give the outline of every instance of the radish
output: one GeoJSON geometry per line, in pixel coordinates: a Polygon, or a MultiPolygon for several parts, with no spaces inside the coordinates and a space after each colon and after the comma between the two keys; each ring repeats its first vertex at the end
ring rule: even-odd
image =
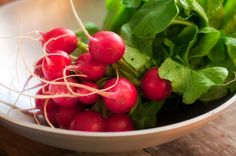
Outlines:
{"type": "Polygon", "coordinates": [[[41,33],[42,37],[40,41],[41,41],[42,46],[46,46],[45,45],[47,42],[46,49],[48,53],[52,53],[56,51],[61,50],[66,52],[69,54],[73,52],[77,47],[77,43],[78,41],[77,37],[75,33],[69,29],[63,28],[55,28],[45,33],[41,33]],[[61,37],[60,38],[56,39],[57,37],[61,37]]]}
{"type": "MultiPolygon", "coordinates": [[[[38,109],[42,110],[43,106],[45,103],[45,99],[35,99],[35,107],[38,109]]],[[[41,89],[37,91],[36,95],[43,95],[43,93],[42,89],[41,89]]]]}
{"type": "Polygon", "coordinates": [[[158,69],[157,67],[153,67],[147,72],[146,73],[143,78],[141,82],[141,88],[144,95],[144,96],[150,100],[155,101],[160,101],[166,99],[171,93],[172,89],[170,81],[163,79],[161,79],[158,73],[158,69]]]}
{"type": "Polygon", "coordinates": [[[35,65],[34,70],[34,74],[40,77],[40,78],[44,78],[44,76],[42,68],[43,58],[42,58],[38,60],[35,65]]]}
{"type": "MultiPolygon", "coordinates": [[[[49,112],[56,112],[57,111],[59,107],[58,106],[55,102],[52,101],[54,100],[49,99],[47,105],[46,109],[48,113],[49,112]]],[[[44,102],[42,106],[41,109],[42,112],[43,110],[44,105],[43,107],[43,105],[46,103],[44,102]]],[[[46,101],[46,100],[45,99],[45,101],[46,101]]]]}
{"type": "MultiPolygon", "coordinates": [[[[71,58],[66,52],[62,51],[57,51],[51,54],[52,55],[47,56],[43,59],[42,66],[42,70],[44,75],[46,79],[51,80],[52,80],[63,77],[63,72],[64,68],[68,66],[72,63],[72,59],[71,58]]],[[[69,74],[69,71],[67,71],[67,74],[69,74]]]]}
{"type": "MultiPolygon", "coordinates": [[[[53,126],[58,126],[56,119],[56,114],[58,110],[58,105],[53,102],[54,101],[50,99],[46,102],[46,99],[35,99],[35,105],[36,105],[35,107],[40,110],[40,114],[42,114],[46,119],[45,115],[47,115],[47,119],[49,120],[50,124],[55,125],[53,126]],[[46,107],[45,106],[46,103],[46,107]]],[[[40,91],[36,94],[40,95],[43,95],[41,91],[40,91]]]]}
{"type": "Polygon", "coordinates": [[[111,132],[125,131],[129,131],[134,130],[134,127],[132,121],[128,116],[129,115],[123,114],[113,114],[109,116],[108,116],[106,120],[106,131],[111,132]]]}
{"type": "MultiPolygon", "coordinates": [[[[135,87],[130,81],[125,78],[121,77],[118,81],[116,85],[108,90],[107,91],[108,95],[110,95],[110,97],[103,97],[104,102],[108,110],[115,113],[124,113],[128,112],[136,105],[138,97],[138,95],[137,91],[135,87]]],[[[104,89],[109,87],[113,85],[116,82],[117,78],[114,78],[107,81],[104,86],[104,89]]]]}
{"type": "MultiPolygon", "coordinates": [[[[47,105],[46,110],[47,119],[49,120],[50,124],[52,124],[54,126],[58,127],[58,124],[56,120],[56,114],[58,110],[58,106],[51,100],[50,99],[47,105]]],[[[44,114],[44,118],[46,118],[44,113],[43,116],[44,114]]]]}
{"type": "Polygon", "coordinates": [[[88,53],[81,54],[78,58],[75,65],[76,65],[76,71],[77,71],[82,74],[86,75],[87,76],[80,79],[82,79],[92,81],[96,81],[104,77],[106,70],[106,65],[101,64],[96,62],[91,58],[90,53],[86,52],[88,53]]]}
{"type": "Polygon", "coordinates": [[[92,36],[89,34],[80,18],[77,13],[75,7],[73,3],[73,0],[70,0],[71,7],[74,15],[77,21],[85,35],[88,37],[89,41],[89,51],[91,55],[92,58],[97,62],[103,64],[112,64],[116,63],[123,57],[125,50],[125,44],[122,38],[117,34],[113,32],[109,31],[100,31],[96,33],[92,36]]]}
{"type": "Polygon", "coordinates": [[[62,128],[69,129],[70,125],[70,124],[74,118],[79,113],[83,111],[83,107],[80,105],[75,105],[77,106],[69,107],[59,107],[59,108],[56,114],[56,120],[60,128],[62,128]]]}
{"type": "MultiPolygon", "coordinates": [[[[65,107],[71,107],[75,106],[78,102],[78,99],[75,97],[61,97],[59,98],[53,98],[52,100],[57,104],[60,106],[65,107]]],[[[71,94],[66,85],[67,84],[62,85],[56,84],[50,84],[49,87],[48,93],[51,95],[67,94],[71,94]]],[[[74,83],[78,83],[75,79],[71,78],[67,78],[67,81],[70,82],[74,83]]],[[[71,87],[71,88],[75,93],[76,91],[76,87],[71,87]]],[[[58,82],[65,82],[62,80],[57,80],[59,81],[55,81],[58,82]]]]}
{"type": "MultiPolygon", "coordinates": [[[[78,99],[82,104],[90,105],[92,104],[96,104],[94,103],[98,102],[100,96],[97,94],[91,94],[93,95],[83,96],[79,96],[78,99]]],[[[97,84],[92,82],[85,81],[80,84],[84,85],[95,88],[95,89],[99,89],[98,85],[97,84]]],[[[78,88],[77,91],[77,93],[84,94],[90,93],[91,92],[83,88],[78,88]]]]}
{"type": "Polygon", "coordinates": [[[75,117],[70,126],[70,129],[73,130],[83,131],[96,132],[101,132],[105,131],[105,120],[101,115],[101,114],[95,111],[88,110],[80,113],[75,117]]]}
{"type": "Polygon", "coordinates": [[[90,39],[89,46],[89,51],[93,59],[98,62],[104,64],[112,64],[116,63],[123,57],[125,50],[125,46],[124,42],[120,36],[113,32],[109,31],[101,31],[99,32],[98,32],[93,35],[93,39],[90,39]]]}

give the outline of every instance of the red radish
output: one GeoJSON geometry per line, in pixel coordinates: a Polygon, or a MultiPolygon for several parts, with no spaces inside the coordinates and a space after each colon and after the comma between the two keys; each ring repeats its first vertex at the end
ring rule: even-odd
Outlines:
{"type": "Polygon", "coordinates": [[[70,125],[70,124],[74,118],[79,113],[83,111],[83,107],[80,105],[75,105],[77,106],[69,107],[59,107],[58,112],[56,114],[56,120],[59,126],[59,127],[67,129],[69,129],[70,125]]]}
{"type": "Polygon", "coordinates": [[[89,46],[89,51],[93,59],[98,62],[104,64],[111,64],[116,63],[121,59],[124,54],[125,50],[125,46],[124,42],[120,36],[113,32],[109,31],[102,31],[98,32],[93,35],[93,39],[90,39],[89,46]]]}
{"type": "Polygon", "coordinates": [[[35,65],[34,70],[34,74],[40,77],[40,78],[44,78],[44,76],[42,68],[43,58],[42,58],[38,60],[35,65]]]}
{"type": "MultiPolygon", "coordinates": [[[[43,107],[45,103],[46,99],[35,99],[35,106],[37,109],[41,109],[43,112],[43,107]]],[[[45,94],[44,94],[43,89],[44,88],[42,88],[38,90],[36,94],[36,95],[40,95],[41,97],[41,95],[47,95],[45,94]]],[[[51,99],[47,102],[49,103],[53,102],[51,99]]],[[[51,111],[50,107],[49,105],[49,108],[51,111]]]]}
{"type": "MultiPolygon", "coordinates": [[[[44,106],[46,103],[46,99],[36,99],[35,102],[36,108],[40,109],[40,113],[45,117],[44,108],[46,109],[45,111],[48,119],[52,125],[56,126],[58,125],[56,119],[56,114],[58,110],[58,108],[59,108],[57,104],[56,104],[50,99],[49,99],[45,108],[44,106]]],[[[38,95],[43,95],[39,93],[38,93],[38,95]]]]}
{"type": "Polygon", "coordinates": [[[90,53],[86,52],[88,53],[81,54],[78,58],[76,64],[76,71],[77,71],[82,74],[86,75],[87,76],[80,79],[82,79],[92,81],[96,81],[104,77],[106,70],[106,65],[101,64],[96,62],[91,58],[90,53]]]}
{"type": "MultiPolygon", "coordinates": [[[[46,79],[51,80],[52,80],[63,77],[63,72],[64,68],[68,66],[72,63],[72,59],[71,58],[66,52],[61,51],[57,51],[51,55],[48,56],[43,59],[42,68],[42,70],[46,79]]],[[[67,71],[67,75],[69,72],[70,71],[67,71]]]]}
{"type": "MultiPolygon", "coordinates": [[[[57,109],[58,107],[58,105],[54,102],[52,101],[54,100],[49,99],[47,105],[47,109],[46,107],[47,111],[53,111],[57,109]]],[[[43,99],[38,100],[40,99],[36,100],[35,99],[36,108],[40,109],[40,111],[43,111],[43,108],[46,102],[46,101],[47,100],[43,99]]]]}
{"type": "MultiPolygon", "coordinates": [[[[56,114],[58,110],[58,105],[57,105],[51,100],[49,100],[47,104],[46,111],[48,120],[49,120],[52,125],[57,126],[58,126],[58,124],[56,120],[56,114]]],[[[44,114],[43,114],[44,116],[46,115],[44,114]]],[[[42,109],[41,111],[43,111],[42,109]]]]}
{"type": "MultiPolygon", "coordinates": [[[[78,103],[78,99],[75,97],[61,97],[59,98],[53,98],[52,100],[57,104],[60,106],[65,107],[70,107],[74,106],[78,103]]],[[[63,85],[55,84],[50,84],[49,87],[49,94],[53,95],[66,94],[71,94],[66,85],[67,84],[63,85]]],[[[71,78],[67,78],[67,81],[70,82],[74,83],[78,83],[75,79],[71,78]]],[[[71,89],[75,92],[77,91],[76,87],[71,86],[71,89]]],[[[59,80],[56,82],[64,82],[64,80],[59,80]]]]}
{"type": "MultiPolygon", "coordinates": [[[[121,77],[118,81],[116,85],[107,91],[108,95],[110,95],[110,97],[103,97],[104,102],[108,110],[115,113],[124,113],[128,112],[136,105],[138,97],[138,95],[137,91],[135,87],[130,81],[125,78],[121,77]]],[[[108,80],[105,84],[104,89],[109,87],[115,84],[117,78],[115,78],[108,80]]]]}
{"type": "Polygon", "coordinates": [[[161,79],[158,73],[158,69],[157,67],[153,67],[145,74],[141,82],[141,88],[144,95],[144,96],[150,100],[155,101],[160,101],[166,99],[170,94],[172,90],[171,84],[170,81],[163,79],[161,79]]]}
{"type": "Polygon", "coordinates": [[[75,33],[69,29],[63,28],[55,28],[45,33],[40,33],[42,34],[41,43],[43,46],[48,42],[47,46],[46,44],[46,49],[48,53],[52,53],[56,51],[61,50],[66,52],[69,54],[73,52],[77,47],[77,41],[78,43],[77,37],[75,33]],[[57,38],[59,39],[56,39],[57,38]]]}
{"type": "Polygon", "coordinates": [[[105,120],[101,115],[101,114],[95,111],[88,110],[80,113],[75,117],[70,126],[70,129],[73,130],[83,131],[96,132],[101,132],[105,131],[105,120]]]}
{"type": "Polygon", "coordinates": [[[108,116],[106,120],[106,131],[111,132],[125,131],[129,131],[134,130],[134,127],[132,121],[128,116],[129,115],[123,114],[113,114],[109,116],[108,116]]]}
{"type": "MultiPolygon", "coordinates": [[[[84,96],[80,96],[79,95],[78,100],[83,104],[89,105],[94,104],[98,101],[100,96],[97,94],[91,94],[93,95],[84,96]]],[[[95,88],[95,89],[99,89],[98,85],[97,84],[92,82],[85,81],[80,84],[84,85],[95,88]]],[[[77,91],[77,93],[83,94],[87,94],[91,92],[83,88],[78,88],[77,91]]]]}
{"type": "MultiPolygon", "coordinates": [[[[45,99],[35,99],[35,107],[38,109],[42,109],[42,107],[43,107],[45,103],[45,99]]],[[[43,95],[43,93],[42,89],[41,89],[37,91],[36,95],[43,95]]]]}

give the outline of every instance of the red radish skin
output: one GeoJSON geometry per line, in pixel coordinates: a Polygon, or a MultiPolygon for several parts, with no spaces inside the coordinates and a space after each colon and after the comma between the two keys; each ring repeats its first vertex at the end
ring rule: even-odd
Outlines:
{"type": "Polygon", "coordinates": [[[113,114],[109,116],[108,116],[106,120],[106,131],[109,132],[115,132],[126,131],[130,131],[134,130],[134,126],[132,120],[127,116],[129,115],[123,114],[113,114]]]}
{"type": "MultiPolygon", "coordinates": [[[[68,66],[72,63],[72,59],[71,58],[66,52],[60,51],[56,51],[53,55],[49,55],[49,56],[44,58],[43,61],[42,66],[42,70],[44,75],[47,80],[52,80],[63,77],[63,72],[64,68],[68,66]]],[[[67,71],[67,74],[69,74],[69,71],[67,71]]]]}
{"type": "Polygon", "coordinates": [[[69,129],[71,123],[75,116],[79,114],[79,113],[83,111],[83,107],[81,105],[77,105],[73,107],[59,107],[58,112],[56,114],[56,118],[57,124],[58,124],[60,128],[69,129]]]}
{"type": "Polygon", "coordinates": [[[95,111],[88,110],[80,113],[75,117],[70,126],[70,129],[73,130],[81,131],[96,132],[101,132],[105,131],[105,120],[101,115],[101,114],[95,111]]]}
{"type": "MultiPolygon", "coordinates": [[[[78,102],[78,98],[74,97],[62,97],[58,98],[53,98],[52,100],[57,104],[62,107],[71,107],[75,106],[78,102]]],[[[49,89],[48,93],[51,95],[68,94],[70,94],[70,92],[67,87],[66,85],[51,84],[49,85],[49,89]]],[[[67,78],[68,83],[69,82],[78,83],[75,79],[71,78],[67,78]]],[[[77,91],[76,87],[71,86],[71,89],[75,92],[77,91]]],[[[64,82],[64,80],[58,80],[60,81],[56,81],[59,82],[64,82]]]]}
{"type": "MultiPolygon", "coordinates": [[[[98,101],[100,97],[98,94],[91,94],[93,95],[83,96],[79,96],[78,98],[79,102],[83,103],[81,104],[90,105],[95,104],[97,101],[98,103],[98,101]]],[[[100,89],[99,88],[97,84],[92,82],[85,81],[80,84],[85,85],[96,89],[100,89]]],[[[77,93],[82,94],[86,94],[91,93],[91,92],[87,90],[82,88],[78,88],[77,91],[77,93]]]]}
{"type": "Polygon", "coordinates": [[[154,101],[160,101],[165,99],[171,94],[172,90],[171,84],[170,81],[163,79],[160,78],[158,73],[158,69],[157,67],[153,67],[145,74],[141,82],[141,88],[144,95],[147,99],[154,101]]]}
{"type": "Polygon", "coordinates": [[[47,117],[50,123],[56,127],[58,127],[58,124],[56,120],[56,114],[58,110],[57,111],[58,107],[55,106],[57,106],[54,102],[50,101],[47,105],[46,109],[47,115],[47,117]],[[53,110],[48,111],[50,110],[48,110],[49,108],[52,109],[53,107],[53,110]]]}
{"type": "MultiPolygon", "coordinates": [[[[35,102],[35,108],[40,109],[42,111],[43,111],[43,107],[46,101],[46,99],[37,99],[36,97],[35,102]]],[[[42,88],[40,89],[36,92],[36,95],[41,95],[39,96],[43,95],[47,95],[43,93],[43,88],[42,88]]],[[[49,110],[53,110],[53,107],[51,109],[50,105],[51,106],[50,104],[48,107],[49,110]]],[[[48,102],[49,103],[53,103],[53,102],[50,98],[48,102]]],[[[55,105],[51,105],[53,106],[55,105]]]]}
{"type": "MultiPolygon", "coordinates": [[[[58,110],[58,108],[59,108],[57,104],[56,104],[50,99],[49,99],[46,106],[46,111],[47,117],[50,123],[53,125],[57,127],[58,125],[56,119],[56,114],[58,110]]],[[[36,99],[35,101],[36,109],[37,107],[40,111],[40,115],[41,113],[44,117],[45,119],[44,109],[45,107],[44,106],[46,103],[46,99],[36,99]]],[[[43,94],[38,94],[41,95],[43,94]]]]}
{"type": "Polygon", "coordinates": [[[38,60],[35,65],[34,70],[34,74],[40,77],[40,78],[44,78],[44,76],[42,68],[43,58],[42,58],[38,60]]]}
{"type": "Polygon", "coordinates": [[[125,46],[124,42],[120,36],[113,32],[109,31],[101,31],[96,33],[95,33],[92,40],[90,40],[89,45],[89,51],[93,59],[98,62],[102,64],[112,64],[116,63],[121,59],[124,54],[125,50],[125,46]]]}
{"type": "MultiPolygon", "coordinates": [[[[138,95],[137,91],[135,87],[130,81],[125,78],[121,77],[118,81],[116,85],[107,91],[107,93],[111,96],[109,97],[103,97],[104,103],[108,110],[115,113],[124,113],[128,112],[136,105],[138,97],[138,95]]],[[[113,85],[116,82],[117,78],[114,78],[107,81],[104,86],[104,89],[109,87],[113,85]]]]}
{"type": "MultiPolygon", "coordinates": [[[[45,99],[35,99],[35,107],[38,109],[42,109],[45,103],[45,99]]],[[[37,95],[43,95],[43,93],[42,89],[39,89],[36,94],[37,95]]]]}
{"type": "Polygon", "coordinates": [[[46,49],[48,53],[52,53],[56,51],[61,50],[66,52],[69,54],[73,52],[77,47],[77,43],[78,41],[77,37],[75,33],[69,29],[65,28],[55,28],[45,33],[40,33],[42,34],[41,43],[43,47],[50,39],[60,37],[58,38],[59,39],[53,40],[46,45],[46,49]],[[58,36],[63,36],[61,37],[58,36]]]}
{"type": "Polygon", "coordinates": [[[75,66],[76,64],[76,71],[82,74],[86,75],[86,77],[82,77],[81,79],[91,81],[96,81],[104,77],[106,70],[106,65],[95,62],[91,57],[90,53],[88,52],[85,53],[80,55],[77,60],[75,66]]]}

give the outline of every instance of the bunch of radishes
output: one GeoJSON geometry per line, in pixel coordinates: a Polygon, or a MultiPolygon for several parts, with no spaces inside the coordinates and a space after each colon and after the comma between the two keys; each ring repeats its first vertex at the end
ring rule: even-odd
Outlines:
{"type": "Polygon", "coordinates": [[[169,81],[160,78],[156,67],[151,68],[144,76],[139,86],[135,86],[131,81],[119,74],[119,70],[111,65],[118,63],[125,53],[125,44],[121,37],[114,32],[106,31],[99,31],[92,36],[88,33],[79,17],[76,13],[72,0],[70,0],[73,12],[83,31],[89,40],[86,50],[78,56],[72,56],[71,53],[75,51],[79,46],[81,42],[73,31],[65,28],[55,28],[45,33],[41,33],[41,37],[40,41],[45,55],[36,62],[33,76],[41,80],[40,88],[35,97],[35,107],[51,127],[57,127],[74,130],[99,132],[120,131],[126,131],[133,130],[134,126],[128,113],[135,107],[138,102],[138,98],[144,97],[150,100],[157,101],[161,101],[168,97],[171,92],[171,86],[169,81]],[[114,74],[107,75],[108,71],[113,71],[114,74]]]}
{"type": "MultiPolygon", "coordinates": [[[[131,120],[127,114],[134,108],[137,103],[139,95],[135,85],[132,84],[130,80],[118,75],[115,77],[106,76],[106,72],[108,68],[112,68],[111,64],[117,63],[122,57],[125,51],[125,45],[121,37],[115,33],[108,31],[101,31],[89,37],[88,50],[76,57],[71,58],[70,54],[77,48],[77,44],[80,42],[74,32],[65,28],[56,28],[48,32],[42,33],[41,43],[45,53],[45,57],[39,59],[35,66],[34,74],[42,81],[40,90],[37,93],[35,103],[37,108],[44,117],[50,126],[83,131],[126,131],[133,130],[134,126],[131,120]],[[100,105],[100,112],[96,109],[95,105],[100,105]],[[103,82],[98,84],[95,82],[103,82]]],[[[168,97],[171,91],[171,87],[169,82],[160,78],[156,66],[147,72],[142,79],[140,88],[143,94],[148,100],[159,101],[168,97]]]]}
{"type": "Polygon", "coordinates": [[[134,128],[131,120],[126,113],[130,112],[132,108],[137,104],[138,94],[136,87],[127,79],[123,77],[119,77],[111,78],[105,81],[104,84],[99,86],[96,82],[103,79],[109,65],[116,63],[122,58],[125,50],[125,45],[122,39],[115,33],[107,31],[102,31],[98,32],[92,37],[90,39],[88,46],[88,52],[83,53],[77,57],[72,59],[70,55],[77,47],[77,43],[80,42],[74,32],[68,29],[62,28],[56,28],[48,32],[42,34],[41,42],[46,54],[44,57],[39,59],[35,66],[35,75],[41,79],[42,83],[41,89],[37,92],[36,101],[35,99],[36,107],[39,109],[51,126],[69,129],[87,131],[122,131],[133,130],[134,128]],[[98,103],[103,103],[109,112],[104,115],[94,110],[92,106],[98,103]]]}

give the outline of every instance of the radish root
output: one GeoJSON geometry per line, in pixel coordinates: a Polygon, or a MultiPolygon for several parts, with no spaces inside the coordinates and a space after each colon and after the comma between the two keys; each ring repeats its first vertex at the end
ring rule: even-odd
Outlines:
{"type": "Polygon", "coordinates": [[[89,34],[84,25],[77,12],[74,5],[73,0],[70,0],[70,4],[74,15],[79,25],[84,33],[89,39],[89,40],[93,40],[96,41],[96,39],[89,34]]]}
{"type": "Polygon", "coordinates": [[[49,99],[48,99],[44,101],[46,102],[45,103],[43,107],[44,116],[47,123],[50,127],[55,128],[51,122],[49,121],[47,113],[47,109],[46,111],[48,103],[49,99]]]}

